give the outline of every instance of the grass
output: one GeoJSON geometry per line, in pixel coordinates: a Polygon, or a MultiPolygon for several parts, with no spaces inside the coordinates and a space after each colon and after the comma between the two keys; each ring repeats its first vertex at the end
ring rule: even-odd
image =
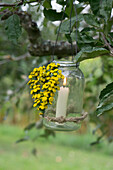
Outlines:
{"type": "MultiPolygon", "coordinates": [[[[85,135],[76,135],[72,133],[57,133],[57,137],[55,138],[50,137],[48,140],[46,139],[41,138],[33,142],[29,141],[16,144],[15,143],[16,140],[23,136],[23,129],[19,128],[20,127],[12,126],[0,125],[0,170],[36,170],[72,170],[113,170],[113,144],[109,145],[105,142],[94,147],[90,147],[89,144],[91,142],[95,139],[94,138],[90,133],[85,135]],[[34,152],[36,151],[35,155],[32,153],[34,148],[34,152]]],[[[34,130],[29,133],[29,134],[33,140],[34,134],[39,133],[35,130],[34,130]]]]}

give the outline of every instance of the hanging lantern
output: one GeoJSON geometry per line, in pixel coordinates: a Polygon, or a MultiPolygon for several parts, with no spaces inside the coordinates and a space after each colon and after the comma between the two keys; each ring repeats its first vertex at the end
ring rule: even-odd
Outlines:
{"type": "MultiPolygon", "coordinates": [[[[32,106],[36,107],[39,112],[40,115],[42,115],[44,122],[45,127],[49,129],[61,131],[70,131],[78,129],[80,126],[80,122],[86,118],[87,114],[82,115],[83,103],[84,81],[84,76],[77,63],[66,61],[54,61],[54,54],[58,39],[63,18],[68,1],[66,1],[66,5],[64,8],[63,16],[62,17],[61,22],[58,29],[56,41],[53,49],[52,58],[52,63],[48,64],[47,67],[43,66],[36,68],[30,73],[29,77],[30,81],[29,80],[28,85],[30,85],[32,97],[34,100],[34,105],[32,106]]],[[[70,14],[70,24],[69,26],[70,36],[72,31],[71,28],[71,22],[72,8],[74,7],[76,15],[76,55],[77,53],[77,18],[76,5],[73,5],[72,6],[70,14]]],[[[73,45],[71,35],[70,37],[71,41],[72,61],[74,60],[73,52],[73,45]]]]}
{"type": "Polygon", "coordinates": [[[46,66],[42,66],[38,68],[34,68],[32,72],[31,73],[30,72],[28,85],[30,85],[31,92],[34,103],[33,107],[36,107],[38,111],[39,115],[43,117],[46,128],[55,130],[64,131],[69,131],[78,129],[80,126],[80,122],[88,115],[86,114],[80,116],[82,112],[83,101],[84,81],[84,76],[82,72],[78,67],[78,64],[72,62],[64,61],[58,61],[60,62],[53,61],[53,62],[49,64],[45,67],[46,66]]]}
{"type": "Polygon", "coordinates": [[[44,117],[44,124],[46,128],[54,130],[63,131],[70,131],[78,129],[80,126],[80,121],[84,119],[86,117],[86,113],[85,115],[81,115],[82,113],[83,106],[83,102],[84,82],[84,76],[82,72],[79,68],[79,66],[75,63],[67,61],[52,61],[56,63],[56,64],[59,63],[60,65],[59,70],[61,70],[63,75],[64,75],[64,79],[61,79],[59,84],[60,88],[60,90],[55,93],[54,100],[52,104],[45,110],[44,117]]]}

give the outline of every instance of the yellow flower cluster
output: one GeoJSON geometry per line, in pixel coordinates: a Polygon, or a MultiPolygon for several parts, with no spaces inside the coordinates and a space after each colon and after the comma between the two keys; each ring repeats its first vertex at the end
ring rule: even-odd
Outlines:
{"type": "Polygon", "coordinates": [[[30,73],[29,78],[30,79],[28,83],[26,84],[30,85],[31,91],[30,93],[34,96],[31,97],[34,99],[34,103],[33,107],[37,107],[37,111],[38,109],[40,112],[39,114],[43,115],[45,110],[46,109],[48,108],[48,104],[52,104],[54,98],[53,98],[57,89],[58,90],[61,88],[58,86],[60,78],[61,79],[64,79],[64,76],[62,75],[62,71],[57,68],[61,65],[59,64],[51,63],[46,66],[48,67],[43,66],[38,68],[34,68],[34,70],[30,73]]]}

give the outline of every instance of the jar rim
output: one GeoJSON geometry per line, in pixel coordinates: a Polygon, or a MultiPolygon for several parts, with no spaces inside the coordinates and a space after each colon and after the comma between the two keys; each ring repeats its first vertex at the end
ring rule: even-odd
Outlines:
{"type": "Polygon", "coordinates": [[[67,60],[63,61],[59,60],[54,60],[52,61],[56,64],[60,64],[61,67],[78,67],[79,65],[79,63],[75,63],[71,61],[65,61],[67,60]]]}

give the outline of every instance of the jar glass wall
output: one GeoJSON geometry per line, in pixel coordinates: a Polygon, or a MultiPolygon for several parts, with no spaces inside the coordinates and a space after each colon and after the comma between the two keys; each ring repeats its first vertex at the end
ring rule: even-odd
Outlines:
{"type": "Polygon", "coordinates": [[[78,123],[68,121],[68,118],[72,118],[76,117],[82,113],[83,105],[83,101],[84,83],[84,76],[82,72],[75,63],[66,61],[56,62],[55,60],[55,63],[59,63],[60,65],[59,69],[62,70],[62,74],[63,74],[65,78],[62,80],[60,82],[59,87],[60,85],[60,90],[55,93],[53,104],[49,106],[45,113],[44,118],[44,124],[46,128],[55,130],[64,131],[70,131],[78,129],[80,126],[80,124],[78,123]],[[52,121],[52,118],[67,118],[67,121],[62,123],[52,121]]]}

